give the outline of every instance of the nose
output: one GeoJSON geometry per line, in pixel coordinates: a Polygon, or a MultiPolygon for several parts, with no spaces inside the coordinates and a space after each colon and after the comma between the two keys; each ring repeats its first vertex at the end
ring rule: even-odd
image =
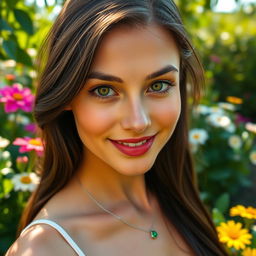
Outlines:
{"type": "Polygon", "coordinates": [[[147,107],[139,100],[138,99],[136,100],[131,100],[126,104],[124,109],[122,109],[123,113],[121,113],[122,117],[122,119],[121,124],[123,129],[132,131],[139,134],[140,133],[144,132],[151,124],[151,122],[147,107]]]}

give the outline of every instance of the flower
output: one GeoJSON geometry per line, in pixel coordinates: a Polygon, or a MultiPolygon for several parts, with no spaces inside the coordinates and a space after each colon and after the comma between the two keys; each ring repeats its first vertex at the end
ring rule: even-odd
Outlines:
{"type": "Polygon", "coordinates": [[[208,134],[206,130],[202,129],[194,128],[196,129],[192,129],[189,133],[189,140],[191,144],[196,144],[196,145],[200,144],[204,144],[208,138],[208,134]]]}
{"type": "Polygon", "coordinates": [[[242,205],[238,205],[236,206],[231,208],[230,211],[230,215],[233,216],[240,216],[244,218],[251,219],[256,219],[256,208],[250,207],[252,206],[245,207],[242,205]]]}
{"type": "Polygon", "coordinates": [[[15,112],[19,109],[21,109],[26,112],[28,112],[32,111],[33,104],[34,100],[34,95],[32,95],[31,90],[28,88],[22,88],[21,84],[16,83],[12,85],[14,86],[6,86],[1,89],[0,90],[0,102],[4,103],[5,105],[5,111],[6,113],[15,112]]]}
{"type": "Polygon", "coordinates": [[[19,156],[18,158],[17,156],[16,162],[19,163],[27,163],[28,161],[28,157],[26,156],[19,156]]]}
{"type": "Polygon", "coordinates": [[[215,55],[211,55],[210,58],[211,61],[218,64],[221,62],[221,58],[219,56],[215,55]]]}
{"type": "Polygon", "coordinates": [[[18,113],[11,113],[13,114],[8,114],[8,117],[7,117],[9,121],[14,122],[17,124],[19,124],[26,125],[30,123],[30,119],[28,117],[18,113]]]}
{"type": "Polygon", "coordinates": [[[241,138],[237,135],[233,135],[229,137],[228,142],[229,146],[234,149],[238,149],[242,146],[242,142],[241,138]]]}
{"type": "Polygon", "coordinates": [[[3,62],[4,67],[6,68],[10,68],[15,67],[17,63],[16,62],[16,61],[9,59],[11,60],[7,60],[3,62]]]}
{"type": "Polygon", "coordinates": [[[26,156],[18,156],[16,159],[16,166],[21,172],[26,170],[24,169],[26,168],[29,161],[28,157],[26,156]]]}
{"type": "Polygon", "coordinates": [[[36,132],[37,128],[36,124],[32,123],[28,123],[30,124],[26,124],[24,127],[25,130],[29,132],[34,133],[36,132]]]}
{"type": "Polygon", "coordinates": [[[6,175],[7,175],[12,172],[12,169],[8,167],[7,167],[5,168],[4,168],[0,170],[1,174],[6,175]]]}
{"type": "Polygon", "coordinates": [[[231,122],[230,118],[224,115],[222,115],[218,113],[213,113],[207,117],[207,121],[212,125],[215,127],[224,127],[224,128],[228,127],[231,123],[231,122]]]}
{"type": "Polygon", "coordinates": [[[252,164],[256,165],[256,151],[255,150],[251,152],[249,156],[249,158],[252,164]]]}
{"type": "Polygon", "coordinates": [[[242,256],[256,256],[256,249],[248,248],[247,248],[242,252],[242,256]]]}
{"type": "Polygon", "coordinates": [[[239,205],[232,207],[230,210],[230,215],[233,216],[241,216],[241,213],[244,212],[245,208],[243,205],[239,205]]]}
{"type": "Polygon", "coordinates": [[[36,187],[39,182],[39,177],[34,173],[22,173],[18,174],[15,174],[12,178],[11,180],[14,185],[14,190],[17,191],[19,190],[24,191],[34,191],[36,187]]]}
{"type": "Polygon", "coordinates": [[[195,112],[198,113],[205,115],[210,113],[210,108],[208,106],[201,104],[199,105],[195,108],[195,112]]]}
{"type": "Polygon", "coordinates": [[[243,103],[243,99],[236,97],[232,96],[228,96],[226,99],[227,102],[235,104],[239,104],[238,105],[243,103]]]}
{"type": "Polygon", "coordinates": [[[20,146],[19,152],[21,153],[28,152],[34,150],[35,150],[38,155],[41,156],[42,156],[43,150],[43,146],[42,142],[40,138],[35,138],[26,137],[22,138],[16,138],[12,145],[15,145],[20,146]]]}
{"type": "Polygon", "coordinates": [[[27,52],[31,57],[35,57],[37,53],[36,49],[34,48],[29,48],[28,47],[27,52]]]}
{"type": "Polygon", "coordinates": [[[225,111],[221,108],[217,106],[213,106],[209,108],[209,113],[211,114],[215,114],[224,115],[225,113],[225,111]]]}
{"type": "Polygon", "coordinates": [[[247,124],[246,122],[245,128],[249,131],[255,133],[256,133],[256,124],[249,122],[247,124]]]}
{"type": "Polygon", "coordinates": [[[232,123],[229,124],[231,125],[224,127],[225,130],[231,133],[234,133],[236,130],[236,126],[232,123]]]}
{"type": "Polygon", "coordinates": [[[9,159],[11,155],[9,151],[2,151],[4,152],[0,152],[0,155],[3,160],[8,160],[9,159]]]}
{"type": "Polygon", "coordinates": [[[232,220],[231,220],[227,222],[228,223],[222,222],[217,228],[219,238],[220,242],[227,244],[229,248],[233,247],[237,250],[244,249],[246,245],[251,244],[251,240],[252,236],[248,231],[247,229],[242,229],[242,225],[240,222],[236,223],[232,220]]]}
{"type": "Polygon", "coordinates": [[[5,76],[6,80],[11,81],[15,79],[17,77],[13,74],[6,74],[5,76]]]}
{"type": "Polygon", "coordinates": [[[244,217],[248,219],[256,219],[256,208],[254,208],[250,206],[246,208],[244,212],[242,217],[244,217]]]}
{"type": "Polygon", "coordinates": [[[233,104],[225,102],[219,102],[218,105],[219,107],[225,110],[234,111],[236,110],[236,106],[233,104]]]}
{"type": "Polygon", "coordinates": [[[238,124],[243,123],[241,124],[246,123],[251,121],[251,119],[240,114],[237,114],[235,120],[236,123],[238,124]]]}
{"type": "Polygon", "coordinates": [[[0,148],[4,148],[8,146],[10,142],[9,140],[4,138],[0,136],[0,148]]]}

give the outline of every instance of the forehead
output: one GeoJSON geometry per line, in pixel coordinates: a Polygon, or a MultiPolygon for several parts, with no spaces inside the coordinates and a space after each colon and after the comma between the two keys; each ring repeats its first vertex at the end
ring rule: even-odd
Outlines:
{"type": "Polygon", "coordinates": [[[128,72],[133,75],[153,72],[158,69],[170,64],[175,66],[178,70],[180,61],[178,48],[172,34],[166,29],[157,25],[152,25],[137,27],[133,27],[125,25],[121,25],[112,29],[105,34],[97,49],[92,65],[92,70],[110,72],[113,74],[117,74],[128,72]]]}

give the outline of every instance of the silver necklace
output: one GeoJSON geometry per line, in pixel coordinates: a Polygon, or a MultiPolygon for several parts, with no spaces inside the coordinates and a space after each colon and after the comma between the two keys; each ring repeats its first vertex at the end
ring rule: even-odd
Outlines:
{"type": "Polygon", "coordinates": [[[83,185],[78,177],[76,177],[79,184],[82,189],[82,191],[86,193],[92,201],[94,201],[98,207],[102,209],[104,211],[111,215],[115,218],[122,222],[123,223],[135,229],[148,233],[152,239],[156,239],[158,237],[158,233],[157,231],[153,229],[154,220],[154,216],[152,222],[152,223],[149,229],[145,229],[134,225],[129,223],[126,221],[120,216],[115,214],[109,210],[107,209],[95,199],[92,195],[83,185]]]}

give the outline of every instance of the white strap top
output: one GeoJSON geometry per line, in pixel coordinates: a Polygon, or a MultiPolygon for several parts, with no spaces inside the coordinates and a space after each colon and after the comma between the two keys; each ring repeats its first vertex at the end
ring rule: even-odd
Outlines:
{"type": "Polygon", "coordinates": [[[34,221],[33,221],[26,227],[22,230],[21,235],[26,230],[33,225],[38,224],[47,224],[51,226],[57,230],[63,237],[67,242],[74,250],[77,254],[79,256],[86,256],[74,241],[70,236],[60,225],[55,222],[51,220],[45,219],[39,219],[34,221]]]}

